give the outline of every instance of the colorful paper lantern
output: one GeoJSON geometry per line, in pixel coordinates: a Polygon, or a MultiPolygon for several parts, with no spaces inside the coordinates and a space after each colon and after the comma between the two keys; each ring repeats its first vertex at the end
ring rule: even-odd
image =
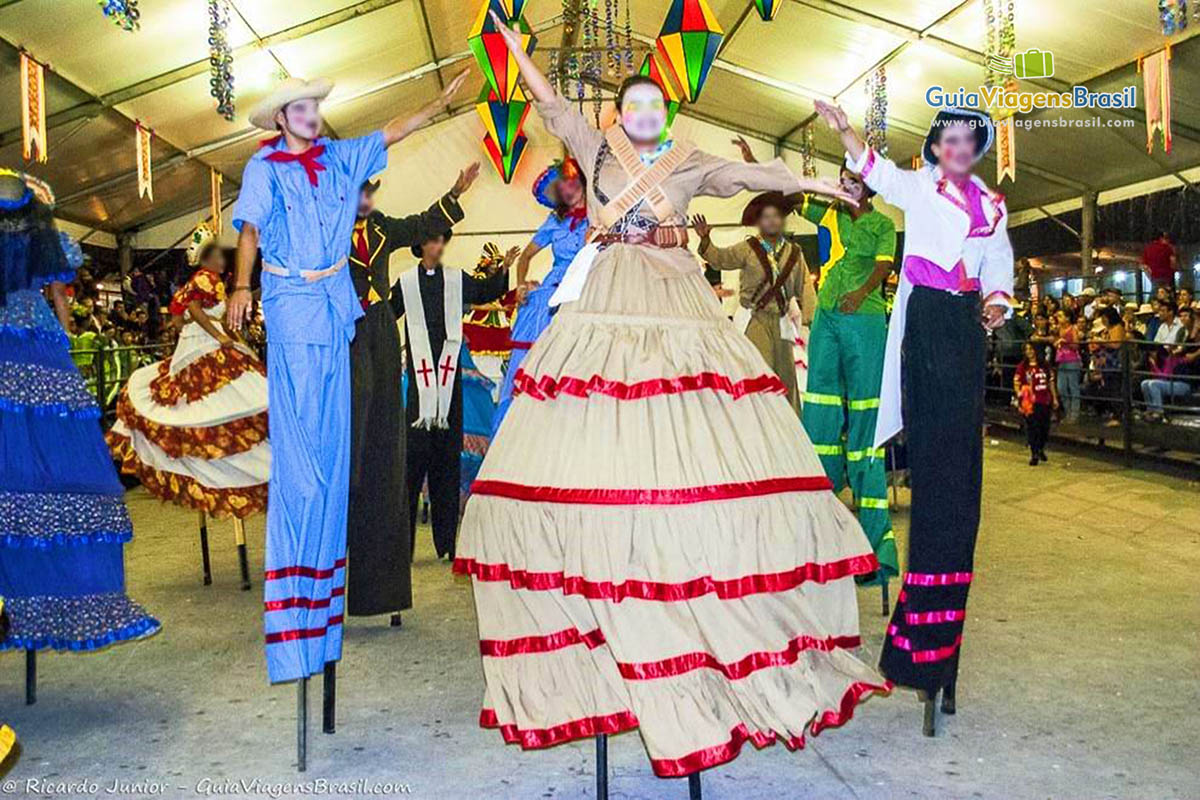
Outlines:
{"type": "Polygon", "coordinates": [[[772,21],[783,4],[784,0],[755,0],[755,5],[761,17],[765,21],[772,21]]]}
{"type": "Polygon", "coordinates": [[[536,41],[527,22],[518,15],[525,5],[525,0],[487,0],[483,4],[469,35],[468,45],[492,89],[503,102],[510,102],[517,87],[518,70],[515,60],[510,53],[489,12],[494,12],[510,27],[514,20],[522,35],[522,45],[527,53],[532,53],[536,41]]]}
{"type": "Polygon", "coordinates": [[[510,183],[517,169],[526,149],[527,139],[523,133],[518,133],[512,144],[510,152],[502,152],[490,133],[484,135],[483,145],[493,165],[506,184],[510,183]]]}
{"type": "Polygon", "coordinates": [[[503,153],[511,152],[517,140],[521,135],[522,129],[529,112],[530,105],[522,90],[518,87],[510,103],[502,103],[488,83],[482,87],[476,106],[476,111],[484,123],[487,133],[503,153]]]}
{"type": "Polygon", "coordinates": [[[671,69],[688,102],[696,102],[710,71],[724,35],[723,31],[705,0],[673,0],[656,42],[657,52],[671,69]]]}
{"type": "Polygon", "coordinates": [[[671,126],[677,114],[681,104],[680,91],[672,76],[662,66],[654,53],[648,53],[639,71],[640,75],[649,77],[660,86],[667,100],[667,128],[671,126]]]}

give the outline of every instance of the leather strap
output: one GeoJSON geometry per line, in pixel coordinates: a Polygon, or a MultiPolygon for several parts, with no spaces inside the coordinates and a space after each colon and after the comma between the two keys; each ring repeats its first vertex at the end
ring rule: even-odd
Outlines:
{"type": "Polygon", "coordinates": [[[601,223],[606,227],[613,226],[641,201],[645,199],[659,222],[666,222],[677,212],[661,188],[662,182],[689,157],[695,148],[691,143],[677,140],[671,148],[649,167],[643,164],[632,143],[620,125],[614,125],[605,132],[606,141],[618,163],[630,178],[630,183],[612,200],[600,208],[598,215],[601,223]]]}
{"type": "Polygon", "coordinates": [[[773,275],[769,255],[759,240],[750,236],[747,241],[751,249],[757,256],[767,277],[768,285],[755,301],[755,310],[763,310],[771,299],[775,299],[781,316],[786,312],[786,302],[783,289],[790,276],[801,253],[800,248],[789,242],[790,254],[788,259],[778,276],[773,275]]]}

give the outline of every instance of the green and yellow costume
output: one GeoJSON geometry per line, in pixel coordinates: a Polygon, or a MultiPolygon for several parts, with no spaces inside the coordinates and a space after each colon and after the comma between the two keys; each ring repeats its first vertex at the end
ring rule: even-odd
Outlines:
{"type": "Polygon", "coordinates": [[[870,292],[852,314],[839,309],[843,299],[867,283],[880,262],[893,263],[896,255],[896,231],[891,219],[873,209],[855,219],[845,206],[806,195],[798,213],[818,226],[821,262],[816,315],[811,330],[808,347],[809,364],[808,385],[804,397],[803,424],[837,492],[848,482],[858,508],[859,519],[886,576],[898,575],[897,555],[888,504],[884,451],[873,447],[887,334],[886,303],[879,288],[870,292]]]}

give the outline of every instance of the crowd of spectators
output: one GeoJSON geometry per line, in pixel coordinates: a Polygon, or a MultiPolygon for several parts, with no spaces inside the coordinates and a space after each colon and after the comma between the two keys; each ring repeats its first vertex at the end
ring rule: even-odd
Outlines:
{"type": "Polygon", "coordinates": [[[1066,294],[1025,301],[1006,325],[993,337],[989,368],[990,400],[1017,404],[1021,385],[1017,379],[1018,366],[1026,359],[1025,344],[1033,345],[1037,361],[1053,372],[1058,422],[1077,425],[1083,414],[1095,415],[1106,426],[1120,426],[1127,392],[1132,396],[1136,416],[1147,421],[1166,421],[1170,412],[1200,414],[1200,306],[1189,289],[1174,290],[1161,284],[1150,302],[1139,304],[1125,300],[1116,288],[1085,288],[1078,296],[1066,294]]]}

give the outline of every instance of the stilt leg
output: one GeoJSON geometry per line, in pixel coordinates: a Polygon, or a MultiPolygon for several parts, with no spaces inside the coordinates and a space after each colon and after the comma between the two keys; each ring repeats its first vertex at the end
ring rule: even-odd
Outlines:
{"type": "Polygon", "coordinates": [[[695,772],[688,775],[689,795],[689,800],[702,800],[702,796],[701,773],[695,772]]]}
{"type": "Polygon", "coordinates": [[[391,615],[389,622],[390,626],[398,628],[402,626],[402,620],[400,612],[396,612],[391,615]]]}
{"type": "Polygon", "coordinates": [[[920,695],[923,700],[924,710],[923,733],[926,737],[934,737],[936,733],[937,692],[933,692],[928,694],[923,693],[920,695]]]}
{"type": "Polygon", "coordinates": [[[37,687],[37,651],[29,648],[26,652],[25,672],[26,684],[26,705],[32,705],[36,703],[37,687]]]}
{"type": "Polygon", "coordinates": [[[235,540],[237,547],[242,583],[240,588],[244,591],[248,591],[251,587],[247,554],[244,521],[240,519],[234,518],[234,530],[235,540]]]}
{"type": "Polygon", "coordinates": [[[203,574],[203,585],[207,586],[212,584],[212,579],[209,547],[208,543],[207,514],[202,509],[199,513],[199,529],[203,574]]]}
{"type": "Polygon", "coordinates": [[[596,737],[596,794],[597,800],[608,800],[609,795],[608,786],[607,743],[607,736],[599,733],[596,737]]]}
{"type": "MultiPolygon", "coordinates": [[[[888,617],[890,613],[889,582],[886,576],[883,576],[881,583],[881,612],[883,617],[888,617]]],[[[880,575],[883,575],[882,570],[880,575]]]]}
{"type": "Polygon", "coordinates": [[[942,696],[941,709],[942,713],[953,716],[956,712],[956,685],[958,676],[959,664],[959,654],[955,654],[952,677],[942,690],[942,696]]]}
{"type": "Polygon", "coordinates": [[[307,700],[308,678],[303,678],[297,681],[297,768],[299,772],[305,772],[307,767],[307,730],[308,704],[307,700]]]}
{"type": "Polygon", "coordinates": [[[322,732],[326,734],[335,734],[336,702],[336,662],[327,662],[324,666],[323,687],[323,717],[322,732]]]}

